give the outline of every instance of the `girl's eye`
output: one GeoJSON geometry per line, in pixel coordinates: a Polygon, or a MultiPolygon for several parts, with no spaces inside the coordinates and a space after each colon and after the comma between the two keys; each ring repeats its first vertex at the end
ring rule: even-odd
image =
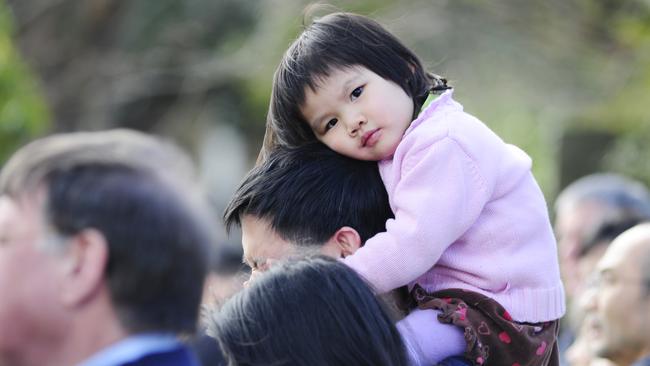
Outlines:
{"type": "Polygon", "coordinates": [[[352,92],[350,96],[351,100],[355,100],[357,98],[362,94],[363,90],[363,86],[358,86],[360,87],[355,88],[352,92]]]}
{"type": "Polygon", "coordinates": [[[339,119],[333,118],[328,121],[325,127],[325,131],[327,131],[334,127],[337,124],[338,120],[339,119]]]}

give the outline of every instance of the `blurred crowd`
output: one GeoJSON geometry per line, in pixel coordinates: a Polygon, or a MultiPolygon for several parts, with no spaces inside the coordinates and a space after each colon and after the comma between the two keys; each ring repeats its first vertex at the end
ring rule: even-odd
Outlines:
{"type": "Polygon", "coordinates": [[[303,28],[284,53],[269,86],[271,61],[280,53],[302,3],[241,1],[59,2],[0,1],[0,58],[4,58],[5,103],[0,103],[0,161],[0,216],[0,366],[297,365],[650,366],[650,191],[639,179],[649,182],[644,159],[647,113],[642,101],[647,79],[647,1],[556,2],[513,7],[465,1],[417,5],[364,0],[352,8],[380,9],[393,31],[363,15],[339,12],[317,18],[318,6],[302,8],[303,28]],[[14,41],[39,79],[50,111],[27,89],[14,41]],[[260,143],[262,121],[267,129],[256,165],[236,184],[256,143],[247,145],[239,132],[260,143]],[[553,202],[545,202],[544,192],[556,181],[563,187],[553,202]],[[460,86],[470,101],[466,108],[454,98],[455,86],[460,86]],[[558,163],[549,138],[562,133],[558,163]],[[489,125],[468,112],[472,109],[483,113],[489,125]],[[471,75],[475,80],[453,80],[455,75],[471,75]],[[195,146],[192,159],[182,146],[195,146]],[[420,57],[407,44],[422,49],[420,57]]]}
{"type": "Polygon", "coordinates": [[[555,202],[556,220],[555,225],[564,284],[569,301],[569,311],[565,316],[560,341],[561,347],[565,349],[566,363],[572,365],[628,365],[648,353],[648,302],[650,271],[647,258],[650,253],[650,226],[642,224],[650,220],[650,196],[646,187],[641,183],[622,176],[611,174],[594,174],[578,179],[562,191],[555,202]]]}
{"type": "MultiPolygon", "coordinates": [[[[403,290],[378,297],[362,279],[338,259],[354,252],[392,216],[381,180],[372,164],[348,159],[318,145],[280,152],[250,171],[231,200],[224,217],[227,227],[241,227],[245,267],[238,252],[215,243],[215,218],[184,152],[167,141],[125,129],[101,132],[58,134],[32,142],[17,151],[3,168],[0,183],[0,365],[409,365],[404,343],[395,324],[407,310],[403,290]]],[[[560,263],[570,309],[562,321],[559,342],[563,365],[647,365],[650,360],[650,196],[643,184],[619,175],[603,173],[582,177],[562,191],[554,204],[560,263]]],[[[441,365],[477,364],[458,357],[449,357],[441,365]]]]}

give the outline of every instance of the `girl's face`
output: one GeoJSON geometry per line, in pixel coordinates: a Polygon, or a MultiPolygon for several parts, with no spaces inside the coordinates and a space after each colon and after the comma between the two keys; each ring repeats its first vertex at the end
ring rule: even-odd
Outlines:
{"type": "Polygon", "coordinates": [[[395,151],[404,133],[410,124],[413,114],[413,102],[410,96],[398,85],[378,75],[364,67],[358,66],[332,71],[329,76],[323,79],[315,92],[307,86],[305,90],[305,102],[301,107],[301,112],[318,139],[335,151],[339,153],[355,159],[376,161],[391,157],[395,151]]]}

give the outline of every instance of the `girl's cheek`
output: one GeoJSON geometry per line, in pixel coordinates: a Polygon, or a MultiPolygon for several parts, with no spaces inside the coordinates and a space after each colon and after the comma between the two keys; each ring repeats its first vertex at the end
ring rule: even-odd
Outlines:
{"type": "Polygon", "coordinates": [[[336,136],[336,135],[333,130],[329,134],[321,138],[319,140],[331,149],[339,153],[342,153],[341,148],[341,141],[344,139],[340,136],[336,136]]]}
{"type": "Polygon", "coordinates": [[[338,145],[336,146],[330,146],[331,149],[340,154],[348,157],[355,158],[355,156],[351,151],[350,149],[345,147],[345,146],[338,145]]]}

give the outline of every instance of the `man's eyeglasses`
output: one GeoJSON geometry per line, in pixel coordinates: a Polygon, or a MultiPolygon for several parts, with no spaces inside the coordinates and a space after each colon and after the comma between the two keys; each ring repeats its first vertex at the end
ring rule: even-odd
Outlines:
{"type": "Polygon", "coordinates": [[[586,286],[588,288],[594,288],[598,289],[609,288],[619,285],[635,285],[639,284],[644,285],[649,285],[643,278],[639,277],[622,277],[618,276],[613,272],[609,270],[604,270],[606,271],[596,272],[591,275],[587,281],[586,286]]]}

